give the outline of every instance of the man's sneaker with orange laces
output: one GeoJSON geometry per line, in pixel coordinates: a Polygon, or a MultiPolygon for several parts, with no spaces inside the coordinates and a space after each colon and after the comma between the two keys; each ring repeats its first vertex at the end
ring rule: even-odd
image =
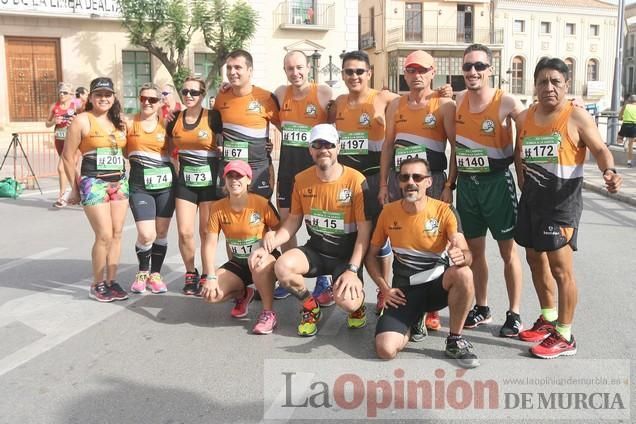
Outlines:
{"type": "Polygon", "coordinates": [[[194,273],[190,272],[186,272],[185,277],[184,286],[182,290],[185,295],[198,295],[200,291],[200,287],[199,282],[200,279],[198,271],[197,272],[196,268],[194,273]]]}
{"type": "Polygon", "coordinates": [[[263,310],[259,316],[256,323],[251,331],[255,334],[260,334],[262,335],[267,334],[271,334],[277,325],[277,316],[275,312],[270,310],[263,310]]]}
{"type": "Polygon", "coordinates": [[[317,324],[321,316],[321,312],[320,307],[315,300],[312,298],[313,301],[306,301],[301,312],[301,321],[298,326],[297,331],[299,336],[307,337],[314,336],[317,332],[317,324]]]}
{"type": "Polygon", "coordinates": [[[146,289],[148,277],[148,272],[142,271],[136,273],[135,279],[131,285],[130,290],[131,292],[139,294],[144,293],[146,289]]]}
{"type": "Polygon", "coordinates": [[[114,281],[110,281],[110,284],[108,284],[108,287],[110,291],[112,298],[117,301],[122,301],[128,299],[128,294],[118,283],[114,281]]]}
{"type": "Polygon", "coordinates": [[[112,295],[108,287],[105,282],[100,282],[90,287],[89,294],[89,298],[96,300],[100,302],[111,302],[115,300],[112,295]]]}
{"type": "Polygon", "coordinates": [[[377,293],[376,313],[376,315],[380,315],[385,306],[385,301],[384,296],[381,291],[380,289],[376,289],[377,293]]]}
{"type": "Polygon", "coordinates": [[[148,286],[150,286],[150,289],[153,294],[167,293],[167,287],[165,283],[162,279],[160,273],[155,272],[150,274],[148,278],[148,286]]]}
{"type": "Polygon", "coordinates": [[[335,304],[331,283],[331,276],[318,276],[316,280],[316,284],[314,289],[312,295],[316,300],[319,306],[323,307],[327,307],[331,306],[335,304]]]}
{"type": "Polygon", "coordinates": [[[362,305],[359,309],[349,314],[347,320],[347,324],[349,328],[356,329],[365,327],[367,323],[366,312],[366,306],[362,305]]]}
{"type": "Polygon", "coordinates": [[[527,330],[521,331],[518,336],[520,340],[528,342],[539,342],[545,339],[549,336],[551,331],[555,331],[556,322],[551,322],[544,319],[543,315],[540,315],[536,322],[534,323],[533,327],[527,330]]]}
{"type": "Polygon", "coordinates": [[[427,329],[433,331],[437,331],[441,329],[441,325],[438,311],[433,311],[431,312],[427,312],[426,315],[425,321],[425,325],[427,329]]]}
{"type": "Polygon", "coordinates": [[[248,311],[249,303],[253,300],[255,292],[253,288],[249,287],[245,287],[245,292],[243,297],[235,299],[235,305],[231,312],[232,317],[237,318],[242,318],[248,315],[248,311]]]}
{"type": "Polygon", "coordinates": [[[544,339],[541,343],[531,348],[530,351],[534,356],[545,359],[553,359],[562,356],[574,356],[577,352],[576,343],[574,337],[572,336],[569,342],[559,333],[555,330],[550,332],[548,337],[544,339]]]}

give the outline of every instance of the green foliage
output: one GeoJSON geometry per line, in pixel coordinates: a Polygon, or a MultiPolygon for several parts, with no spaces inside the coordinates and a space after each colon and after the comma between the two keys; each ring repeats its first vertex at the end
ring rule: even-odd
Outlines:
{"type": "Polygon", "coordinates": [[[252,38],[255,32],[258,18],[257,12],[248,4],[242,0],[230,5],[227,0],[195,0],[193,10],[193,23],[203,31],[205,45],[211,50],[215,57],[211,71],[207,77],[208,85],[214,89],[221,82],[221,70],[227,55],[234,50],[243,48],[248,40],[252,38]]]}

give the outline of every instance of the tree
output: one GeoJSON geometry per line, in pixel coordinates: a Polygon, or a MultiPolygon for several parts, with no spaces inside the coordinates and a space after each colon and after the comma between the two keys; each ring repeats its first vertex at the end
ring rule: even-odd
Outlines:
{"type": "Polygon", "coordinates": [[[255,32],[258,15],[254,9],[242,0],[230,5],[227,0],[195,0],[193,11],[193,23],[203,31],[205,45],[214,53],[214,61],[207,79],[208,86],[218,87],[222,79],[221,70],[227,55],[234,50],[244,48],[245,43],[252,38],[255,32]]]}
{"type": "Polygon", "coordinates": [[[175,86],[180,87],[185,79],[190,73],[190,69],[185,64],[185,52],[197,27],[193,24],[186,0],[119,0],[123,22],[123,26],[127,29],[131,43],[144,48],[161,62],[172,77],[175,86]]]}

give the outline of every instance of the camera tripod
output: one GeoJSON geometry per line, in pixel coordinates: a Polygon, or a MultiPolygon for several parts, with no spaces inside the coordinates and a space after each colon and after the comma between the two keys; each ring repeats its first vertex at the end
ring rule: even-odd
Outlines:
{"type": "Polygon", "coordinates": [[[8,148],[0,165],[0,170],[2,170],[10,151],[13,150],[13,177],[17,184],[17,150],[18,145],[33,177],[41,194],[43,194],[38,180],[28,158],[28,157],[19,139],[18,133],[12,133],[12,139],[10,144],[8,148]]]}

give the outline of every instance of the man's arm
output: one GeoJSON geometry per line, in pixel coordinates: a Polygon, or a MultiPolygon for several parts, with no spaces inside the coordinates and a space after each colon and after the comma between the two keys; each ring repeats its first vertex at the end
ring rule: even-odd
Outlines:
{"type": "Polygon", "coordinates": [[[472,255],[465,238],[462,233],[457,232],[452,235],[449,239],[449,244],[448,253],[453,265],[460,267],[465,266],[470,266],[472,263],[472,255]]]}
{"type": "Polygon", "coordinates": [[[516,134],[516,138],[514,154],[514,159],[515,169],[517,177],[517,183],[520,190],[524,189],[523,188],[524,182],[524,177],[523,164],[521,155],[522,151],[522,143],[521,136],[523,128],[524,123],[527,115],[527,110],[519,114],[515,120],[516,134]]]}
{"type": "Polygon", "coordinates": [[[455,102],[450,99],[442,98],[440,100],[441,104],[440,108],[443,119],[443,123],[445,132],[450,145],[450,155],[448,179],[444,186],[441,196],[441,200],[452,204],[452,192],[454,188],[457,175],[457,170],[455,164],[455,138],[456,132],[455,125],[456,107],[455,102]]]}
{"type": "Polygon", "coordinates": [[[357,223],[357,236],[349,262],[350,263],[359,267],[363,264],[363,261],[369,244],[371,233],[371,221],[363,221],[357,223]]]}
{"type": "Polygon", "coordinates": [[[329,104],[333,99],[333,93],[332,88],[324,84],[317,85],[317,94],[319,103],[321,108],[329,113],[329,104]]]}
{"type": "Polygon", "coordinates": [[[505,118],[510,117],[515,121],[519,114],[525,110],[525,106],[521,103],[519,99],[512,95],[505,93],[502,99],[502,103],[501,107],[500,118],[503,121],[505,118]]]}
{"type": "Polygon", "coordinates": [[[389,199],[388,192],[388,178],[393,166],[392,162],[394,149],[395,137],[395,114],[399,105],[399,97],[390,103],[387,109],[386,116],[386,125],[384,142],[382,148],[380,162],[380,184],[378,196],[378,201],[382,204],[388,203],[389,199]]]}
{"type": "Polygon", "coordinates": [[[335,124],[337,115],[337,108],[338,100],[344,95],[342,95],[338,97],[330,104],[330,106],[328,109],[328,123],[330,123],[335,124]]]}
{"type": "Polygon", "coordinates": [[[284,221],[278,230],[269,232],[266,235],[267,240],[264,239],[263,245],[270,254],[275,249],[286,243],[290,238],[296,234],[302,224],[303,219],[303,215],[297,215],[290,213],[284,221]]]}

